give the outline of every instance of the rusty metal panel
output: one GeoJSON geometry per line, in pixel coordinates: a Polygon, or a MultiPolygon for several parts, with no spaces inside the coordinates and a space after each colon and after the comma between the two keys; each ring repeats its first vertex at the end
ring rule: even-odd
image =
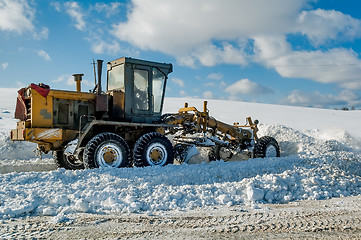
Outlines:
{"type": "Polygon", "coordinates": [[[53,125],[52,127],[56,126],[59,127],[68,128],[72,128],[73,122],[72,118],[71,117],[73,114],[74,105],[74,101],[72,100],[54,98],[53,103],[54,108],[53,109],[53,125]]]}
{"type": "MultiPolygon", "coordinates": [[[[80,122],[82,116],[94,116],[94,101],[90,100],[86,101],[75,100],[69,99],[64,99],[54,98],[53,105],[54,107],[53,112],[54,116],[53,118],[54,120],[53,127],[56,127],[68,129],[78,129],[80,122]]],[[[82,119],[83,123],[81,124],[85,124],[84,120],[88,119],[83,117],[82,119]]]]}
{"type": "Polygon", "coordinates": [[[58,117],[57,115],[58,124],[67,125],[69,122],[69,101],[65,101],[59,103],[58,108],[58,117]]]}
{"type": "Polygon", "coordinates": [[[125,93],[121,91],[115,91],[117,92],[112,92],[113,100],[112,98],[113,104],[113,117],[116,118],[124,118],[125,110],[125,93]]]}
{"type": "Polygon", "coordinates": [[[103,112],[108,111],[108,96],[106,95],[97,95],[96,98],[96,111],[99,112],[103,112]]]}

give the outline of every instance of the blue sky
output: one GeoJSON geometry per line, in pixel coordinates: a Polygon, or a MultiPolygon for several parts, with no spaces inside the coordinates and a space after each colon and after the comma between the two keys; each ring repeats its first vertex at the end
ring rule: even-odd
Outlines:
{"type": "Polygon", "coordinates": [[[94,82],[92,59],[102,59],[109,61],[125,56],[162,62],[172,63],[175,71],[170,75],[167,90],[167,97],[194,97],[206,99],[222,99],[292,105],[331,108],[352,107],[361,108],[361,1],[357,0],[200,0],[178,0],[88,1],[0,0],[0,87],[19,88],[30,84],[43,82],[55,89],[75,90],[75,84],[71,75],[75,73],[84,73],[83,90],[92,89],[94,82]]]}

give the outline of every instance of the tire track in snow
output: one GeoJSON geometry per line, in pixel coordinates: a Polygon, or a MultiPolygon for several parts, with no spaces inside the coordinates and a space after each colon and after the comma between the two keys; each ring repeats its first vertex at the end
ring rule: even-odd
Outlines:
{"type": "Polygon", "coordinates": [[[52,171],[57,169],[57,167],[53,161],[52,159],[41,160],[33,159],[31,160],[1,160],[0,163],[0,173],[3,174],[15,172],[19,173],[24,172],[37,172],[52,171]]]}

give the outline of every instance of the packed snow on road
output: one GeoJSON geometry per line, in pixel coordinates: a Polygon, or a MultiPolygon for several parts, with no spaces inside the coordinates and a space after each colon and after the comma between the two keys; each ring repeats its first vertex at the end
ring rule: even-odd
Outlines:
{"type": "MultiPolygon", "coordinates": [[[[45,155],[42,160],[34,154],[35,144],[24,142],[10,142],[9,131],[16,126],[16,121],[13,117],[16,97],[16,89],[0,89],[0,221],[25,216],[52,216],[52,222],[65,222],[72,213],[95,213],[99,214],[120,213],[141,213],[150,214],[172,210],[184,211],[200,208],[204,209],[216,206],[238,206],[242,208],[259,208],[265,203],[285,203],[299,200],[324,199],[361,194],[361,127],[359,123],[361,111],[342,111],[217,100],[209,100],[208,105],[212,116],[227,123],[242,122],[248,115],[261,122],[259,136],[268,135],[274,137],[279,143],[281,150],[281,158],[253,159],[242,161],[234,157],[228,162],[220,161],[208,162],[207,152],[203,150],[191,160],[194,164],[170,165],[163,167],[130,168],[112,169],[105,168],[73,171],[56,168],[51,155],[45,155]]],[[[202,99],[185,99],[167,98],[165,102],[164,113],[175,112],[187,102],[191,106],[202,107],[202,99]]]]}

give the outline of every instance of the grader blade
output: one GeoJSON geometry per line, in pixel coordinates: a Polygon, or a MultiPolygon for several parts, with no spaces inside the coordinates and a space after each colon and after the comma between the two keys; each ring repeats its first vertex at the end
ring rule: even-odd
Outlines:
{"type": "Polygon", "coordinates": [[[192,145],[188,147],[185,151],[183,162],[186,163],[188,163],[190,159],[194,156],[199,154],[199,152],[196,147],[195,145],[192,145]]]}

